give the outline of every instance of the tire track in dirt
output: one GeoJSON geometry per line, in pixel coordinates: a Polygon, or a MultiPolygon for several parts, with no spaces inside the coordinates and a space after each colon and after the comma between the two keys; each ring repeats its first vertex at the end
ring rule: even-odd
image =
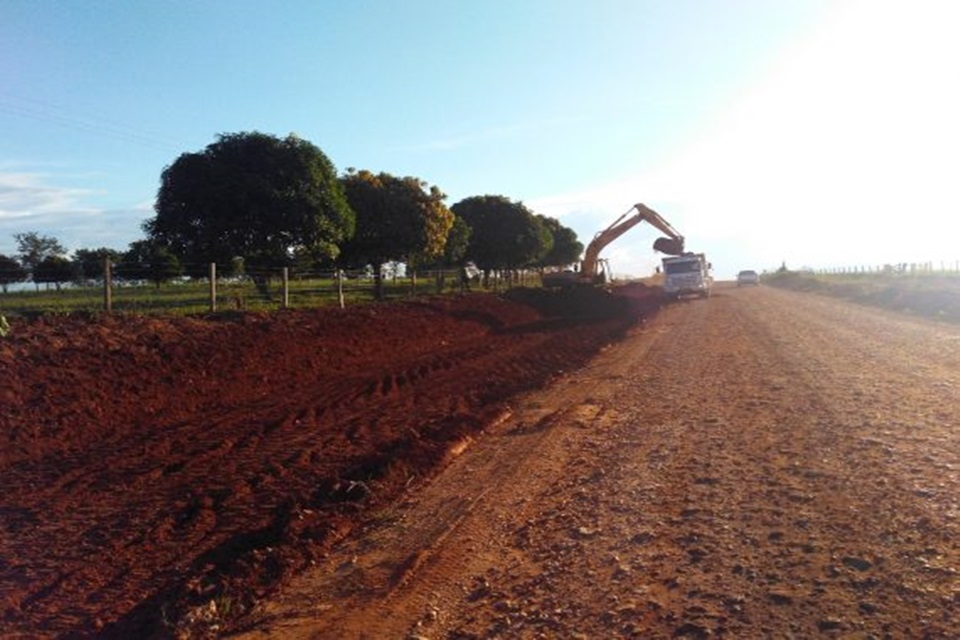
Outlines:
{"type": "Polygon", "coordinates": [[[0,507],[0,543],[6,552],[0,564],[0,632],[50,637],[71,631],[117,637],[167,632],[196,604],[233,602],[236,607],[247,606],[345,532],[368,503],[384,502],[444,464],[446,452],[483,427],[513,394],[542,385],[562,368],[575,367],[635,320],[619,311],[573,320],[547,320],[534,307],[489,296],[326,314],[295,313],[239,320],[237,326],[153,320],[144,323],[157,337],[113,340],[111,331],[142,331],[139,319],[127,327],[108,319],[106,328],[72,322],[71,329],[57,330],[56,345],[63,367],[73,367],[69,383],[90,375],[91,397],[101,402],[101,388],[143,389],[145,396],[118,394],[105,404],[111,411],[71,410],[52,401],[82,402],[82,393],[60,394],[44,353],[35,353],[47,327],[15,332],[22,340],[0,344],[0,363],[15,363],[23,389],[45,388],[50,403],[34,394],[15,396],[0,433],[15,444],[0,461],[0,477],[10,492],[0,507]],[[31,433],[17,428],[35,415],[49,421],[31,433]],[[101,348],[101,338],[114,345],[133,343],[133,355],[101,348]],[[123,381],[104,380],[115,360],[123,381]]]}
{"type": "Polygon", "coordinates": [[[592,366],[529,398],[546,421],[528,420],[521,405],[502,431],[467,453],[421,494],[327,558],[317,573],[295,586],[240,637],[420,637],[424,638],[553,637],[957,637],[958,577],[958,399],[956,393],[957,329],[890,316],[838,303],[767,290],[720,290],[711,300],[671,306],[640,334],[601,355],[592,366]],[[510,433],[535,434],[535,445],[509,447],[510,433]],[[505,468],[475,464],[486,446],[505,468]],[[396,570],[404,579],[390,589],[396,570]]]}
{"type": "MultiPolygon", "coordinates": [[[[778,299],[776,316],[757,316],[730,304],[734,298],[719,295],[709,304],[673,309],[658,320],[667,324],[683,312],[682,322],[674,326],[673,348],[652,349],[648,363],[654,373],[621,390],[644,410],[630,430],[642,425],[644,437],[628,455],[617,449],[594,470],[618,469],[624,472],[598,476],[611,479],[575,501],[582,509],[571,515],[569,506],[556,512],[558,535],[580,521],[590,530],[598,508],[611,512],[605,524],[595,526],[616,534],[603,551],[544,554],[559,563],[560,591],[577,600],[576,584],[607,572],[607,580],[596,580],[594,597],[564,626],[564,615],[544,615],[537,599],[542,574],[529,583],[504,591],[503,598],[518,604],[515,611],[486,618],[488,626],[452,627],[466,636],[512,632],[526,618],[541,616],[541,632],[702,637],[720,633],[734,636],[872,631],[907,637],[922,629],[932,637],[951,637],[952,606],[956,591],[956,518],[931,519],[936,512],[908,486],[923,470],[914,466],[892,471],[889,465],[876,466],[856,449],[862,427],[876,437],[875,424],[861,422],[864,408],[846,379],[852,372],[885,385],[883,369],[863,370],[859,342],[830,339],[829,322],[802,317],[801,298],[778,299]],[[900,547],[912,538],[924,539],[942,572],[938,577],[897,562],[898,555],[921,553],[921,548],[900,547]],[[641,489],[633,508],[644,516],[618,521],[616,506],[607,496],[623,486],[641,489]],[[615,587],[638,574],[633,591],[615,587]],[[616,570],[595,561],[606,552],[616,570]]],[[[935,431],[910,446],[919,455],[955,459],[957,447],[941,448],[935,431]]],[[[887,418],[902,419],[917,403],[907,391],[877,409],[887,418]]],[[[496,576],[511,585],[512,574],[496,576]]],[[[576,481],[567,488],[576,495],[576,481]]]]}
{"type": "MultiPolygon", "coordinates": [[[[286,638],[364,638],[403,637],[417,619],[430,620],[456,597],[448,592],[450,575],[462,575],[465,567],[491,555],[487,540],[491,525],[503,522],[502,505],[510,502],[522,513],[534,508],[537,494],[548,490],[566,466],[578,460],[572,437],[558,437],[557,431],[592,429],[608,420],[590,398],[594,385],[581,387],[578,377],[587,374],[575,373],[561,379],[548,390],[511,401],[511,412],[499,415],[486,427],[484,436],[465,455],[454,460],[424,493],[416,492],[401,504],[376,513],[360,535],[351,538],[307,573],[290,584],[278,598],[267,602],[252,617],[246,637],[253,638],[280,635],[286,638]]],[[[598,384],[619,378],[621,374],[606,370],[598,384]]]]}

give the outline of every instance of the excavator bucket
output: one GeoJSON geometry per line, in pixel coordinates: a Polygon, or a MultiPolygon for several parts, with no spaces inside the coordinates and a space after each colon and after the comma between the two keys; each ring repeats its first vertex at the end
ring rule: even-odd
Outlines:
{"type": "Polygon", "coordinates": [[[665,237],[660,237],[654,242],[653,247],[654,250],[668,255],[681,255],[684,251],[684,244],[683,240],[677,240],[665,237]]]}

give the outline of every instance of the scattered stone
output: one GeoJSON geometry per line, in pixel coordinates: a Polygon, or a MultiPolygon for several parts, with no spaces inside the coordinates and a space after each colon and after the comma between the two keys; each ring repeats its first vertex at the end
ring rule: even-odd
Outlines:
{"type": "Polygon", "coordinates": [[[820,631],[830,631],[840,629],[842,626],[842,621],[838,619],[832,618],[826,618],[818,621],[817,626],[820,631]]]}
{"type": "Polygon", "coordinates": [[[510,600],[502,600],[494,604],[494,609],[500,612],[515,612],[519,610],[519,608],[514,601],[510,600]]]}
{"type": "Polygon", "coordinates": [[[855,569],[858,571],[866,571],[872,568],[873,564],[869,561],[861,558],[849,556],[842,559],[842,563],[847,566],[855,569]]]}
{"type": "Polygon", "coordinates": [[[679,638],[685,638],[702,639],[709,638],[712,634],[710,629],[698,624],[688,622],[683,624],[674,631],[673,636],[679,638]]]}
{"type": "Polygon", "coordinates": [[[640,532],[632,536],[630,540],[632,544],[645,544],[651,541],[654,537],[652,533],[648,532],[640,532]]]}
{"type": "Polygon", "coordinates": [[[868,615],[873,615],[879,611],[879,607],[872,603],[866,601],[862,601],[858,603],[858,607],[861,612],[868,615]]]}
{"type": "Polygon", "coordinates": [[[727,596],[722,601],[724,606],[729,610],[735,613],[741,613],[743,610],[745,602],[745,597],[738,595],[733,596],[727,596]]]}
{"type": "Polygon", "coordinates": [[[772,590],[768,593],[768,597],[771,602],[778,605],[788,605],[793,603],[794,599],[793,594],[783,590],[772,590]]]}
{"type": "Polygon", "coordinates": [[[706,551],[700,548],[692,548],[687,550],[690,562],[695,564],[701,562],[708,555],[706,551]]]}
{"type": "Polygon", "coordinates": [[[469,601],[477,601],[490,595],[491,589],[489,582],[485,579],[481,579],[476,580],[476,585],[472,591],[468,594],[467,599],[469,601]]]}

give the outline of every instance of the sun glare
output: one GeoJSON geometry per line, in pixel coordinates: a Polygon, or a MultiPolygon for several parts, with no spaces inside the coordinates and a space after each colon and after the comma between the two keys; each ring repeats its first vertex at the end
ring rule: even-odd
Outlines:
{"type": "Polygon", "coordinates": [[[960,43],[949,30],[960,19],[960,4],[921,1],[916,3],[854,2],[839,4],[827,24],[787,53],[769,76],[718,118],[707,134],[644,181],[687,213],[687,224],[715,238],[746,235],[785,254],[803,255],[810,261],[834,259],[839,251],[853,252],[862,260],[915,260],[959,257],[960,199],[954,184],[959,173],[960,113],[960,43]]]}

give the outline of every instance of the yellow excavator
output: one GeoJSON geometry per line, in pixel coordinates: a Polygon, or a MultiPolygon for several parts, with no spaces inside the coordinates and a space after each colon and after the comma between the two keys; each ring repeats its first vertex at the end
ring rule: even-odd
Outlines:
{"type": "Polygon", "coordinates": [[[599,254],[605,247],[638,224],[645,221],[652,225],[667,236],[658,238],[653,245],[653,250],[669,255],[680,255],[684,253],[684,238],[665,220],[656,212],[643,204],[636,204],[605,229],[596,234],[585,250],[584,257],[576,271],[571,270],[544,274],[542,278],[543,287],[564,287],[584,284],[588,285],[603,284],[611,278],[605,260],[600,259],[599,254]]]}

